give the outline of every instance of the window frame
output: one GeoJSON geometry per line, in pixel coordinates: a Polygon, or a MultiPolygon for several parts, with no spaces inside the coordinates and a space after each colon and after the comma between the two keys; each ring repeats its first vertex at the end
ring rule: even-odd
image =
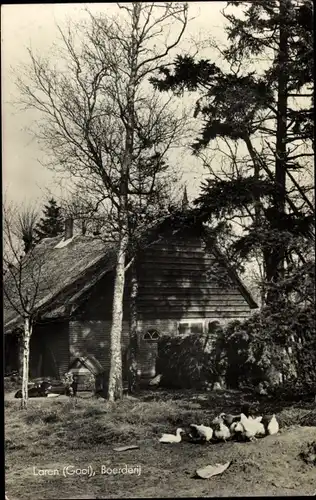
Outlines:
{"type": "Polygon", "coordinates": [[[161,332],[157,329],[153,328],[150,328],[143,334],[142,339],[143,341],[148,342],[157,342],[160,340],[161,336],[161,332]],[[156,334],[158,336],[155,338],[152,336],[156,334]],[[151,337],[146,338],[145,339],[146,335],[148,335],[151,337]]]}
{"type": "Polygon", "coordinates": [[[192,331],[189,333],[180,333],[180,325],[182,324],[186,324],[190,328],[192,324],[202,324],[202,330],[201,334],[205,334],[206,333],[207,323],[208,320],[204,319],[206,318],[201,319],[197,318],[195,319],[181,320],[177,322],[177,332],[178,336],[183,337],[187,336],[188,335],[194,335],[194,333],[192,333],[192,331]]]}

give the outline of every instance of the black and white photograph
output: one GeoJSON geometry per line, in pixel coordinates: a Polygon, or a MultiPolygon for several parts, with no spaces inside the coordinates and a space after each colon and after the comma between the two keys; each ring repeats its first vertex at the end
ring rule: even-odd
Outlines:
{"type": "Polygon", "coordinates": [[[5,500],[284,496],[316,496],[315,176],[314,171],[314,3],[310,0],[56,3],[3,3],[1,7],[3,318],[5,500]]]}

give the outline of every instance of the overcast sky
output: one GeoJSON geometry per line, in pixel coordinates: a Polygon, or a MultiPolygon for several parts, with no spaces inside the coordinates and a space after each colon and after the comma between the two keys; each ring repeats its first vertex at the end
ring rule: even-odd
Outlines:
{"type": "MultiPolygon", "coordinates": [[[[39,51],[44,54],[49,54],[49,48],[56,39],[57,32],[56,23],[63,25],[69,17],[74,21],[80,18],[83,14],[82,9],[87,5],[93,12],[102,10],[111,14],[117,9],[117,5],[104,3],[94,4],[40,4],[6,5],[2,6],[1,26],[2,38],[2,93],[3,187],[7,197],[20,203],[25,201],[46,199],[47,189],[60,196],[60,188],[55,185],[56,180],[51,172],[41,166],[40,161],[44,154],[39,145],[32,137],[28,131],[30,120],[34,117],[33,112],[24,112],[11,105],[18,97],[18,91],[15,85],[14,71],[18,70],[20,63],[28,61],[27,47],[31,46],[35,51],[39,51]]],[[[225,41],[224,20],[220,12],[227,2],[189,2],[189,15],[195,18],[189,23],[182,48],[188,47],[188,41],[191,37],[202,39],[209,35],[221,41],[225,41]]],[[[188,181],[189,193],[195,195],[201,180],[203,172],[198,161],[194,159],[188,154],[184,160],[185,180],[188,181]]],[[[209,49],[206,55],[213,60],[218,60],[218,55],[209,49]]]]}

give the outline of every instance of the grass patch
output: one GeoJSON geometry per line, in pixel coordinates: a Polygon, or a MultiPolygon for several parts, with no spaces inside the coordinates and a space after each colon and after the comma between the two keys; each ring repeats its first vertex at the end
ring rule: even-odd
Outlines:
{"type": "MultiPolygon", "coordinates": [[[[193,481],[193,474],[195,469],[211,463],[223,463],[234,458],[234,464],[224,476],[212,479],[212,496],[243,496],[247,493],[278,495],[284,495],[287,491],[270,485],[273,478],[278,478],[285,474],[284,485],[289,484],[295,474],[300,479],[299,474],[308,475],[308,471],[299,472],[298,463],[305,464],[299,457],[302,445],[312,441],[313,428],[299,427],[302,418],[312,412],[311,406],[297,404],[285,407],[277,406],[272,402],[257,402],[257,413],[275,413],[284,432],[277,436],[269,436],[255,443],[239,443],[213,444],[202,446],[184,442],[174,446],[161,446],[157,438],[162,433],[175,431],[177,427],[186,427],[191,423],[210,423],[213,417],[223,411],[235,413],[239,408],[244,396],[240,393],[203,393],[184,391],[181,398],[179,393],[149,391],[134,398],[126,397],[120,402],[110,403],[103,400],[79,398],[75,400],[54,398],[30,401],[28,410],[20,410],[19,401],[12,401],[5,407],[6,429],[5,441],[7,494],[10,498],[37,499],[78,498],[86,493],[88,498],[113,498],[210,496],[209,483],[193,481]],[[141,466],[143,471],[140,477],[135,476],[105,477],[99,474],[89,480],[83,477],[33,477],[32,466],[57,467],[72,464],[84,467],[91,463],[96,469],[105,463],[112,467],[128,464],[141,466]],[[139,449],[121,453],[113,451],[115,445],[139,444],[139,449]],[[288,431],[285,427],[293,425],[297,427],[288,431]],[[284,467],[285,457],[290,468],[284,467]]],[[[310,490],[301,488],[299,492],[309,494],[310,490]]],[[[312,484],[309,475],[306,484],[312,484]]]]}

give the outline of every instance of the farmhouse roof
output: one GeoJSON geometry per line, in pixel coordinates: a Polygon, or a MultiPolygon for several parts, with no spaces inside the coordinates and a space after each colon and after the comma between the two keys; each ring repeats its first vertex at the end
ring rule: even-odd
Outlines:
{"type": "MultiPolygon", "coordinates": [[[[116,260],[116,244],[112,241],[106,242],[98,237],[87,235],[77,235],[66,242],[59,237],[43,239],[25,258],[21,275],[21,289],[30,289],[30,296],[35,298],[33,310],[39,313],[41,317],[50,318],[66,317],[70,314],[71,308],[77,298],[99,281],[103,276],[114,268],[116,260]],[[35,295],[35,287],[39,287],[35,295]]],[[[9,333],[23,324],[23,312],[20,305],[21,300],[17,295],[13,276],[9,271],[4,280],[4,325],[5,333],[9,333]]],[[[224,264],[233,280],[251,308],[258,307],[250,293],[219,250],[211,241],[212,250],[218,259],[224,264]]],[[[167,226],[162,226],[165,231],[167,226]]]]}
{"type": "Polygon", "coordinates": [[[33,310],[41,313],[46,312],[52,316],[64,316],[67,312],[67,306],[71,298],[78,290],[82,290],[87,282],[92,282],[101,278],[114,266],[116,254],[114,242],[105,242],[93,236],[85,236],[79,235],[74,237],[65,246],[59,245],[64,241],[60,237],[48,238],[41,241],[25,258],[22,267],[15,280],[9,270],[6,274],[4,280],[4,321],[5,333],[8,333],[23,323],[23,310],[21,310],[21,298],[17,294],[18,288],[22,290],[22,300],[26,294],[28,288],[30,297],[35,299],[33,310]],[[18,279],[18,287],[16,283],[18,279]]]}

